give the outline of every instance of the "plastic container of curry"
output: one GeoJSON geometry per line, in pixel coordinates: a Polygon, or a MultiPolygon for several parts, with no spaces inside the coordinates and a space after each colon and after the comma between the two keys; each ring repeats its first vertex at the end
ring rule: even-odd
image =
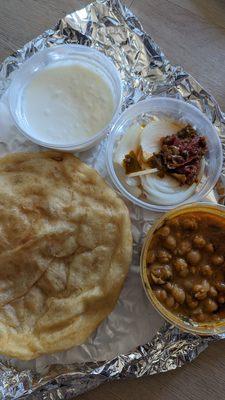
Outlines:
{"type": "MultiPolygon", "coordinates": [[[[220,334],[225,332],[225,255],[223,252],[225,240],[225,207],[221,205],[216,205],[208,203],[192,203],[192,204],[181,206],[167,213],[156,222],[148,232],[143,245],[140,262],[140,269],[142,282],[148,298],[156,310],[168,321],[182,330],[201,335],[207,335],[220,334]],[[165,253],[160,254],[157,248],[157,241],[154,241],[160,233],[160,229],[164,228],[164,234],[168,234],[164,227],[174,227],[174,221],[181,223],[186,220],[188,224],[196,218],[198,222],[198,227],[195,232],[188,231],[186,232],[192,246],[187,254],[182,253],[182,244],[177,238],[174,250],[174,254],[168,262],[164,255],[173,254],[172,250],[169,251],[165,243],[172,242],[170,233],[170,242],[166,237],[162,238],[160,246],[165,249],[165,253]],[[163,281],[159,279],[161,275],[156,273],[157,280],[152,280],[152,267],[156,265],[160,268],[160,264],[158,260],[159,254],[164,257],[164,262],[161,263],[161,272],[166,270],[170,280],[163,281]],[[172,307],[168,307],[166,296],[171,300],[171,288],[175,285],[177,290],[177,281],[183,284],[183,289],[179,292],[172,292],[175,296],[174,311],[172,307]],[[189,255],[197,255],[199,250],[200,256],[202,252],[202,261],[193,265],[189,255]],[[179,265],[176,260],[183,260],[183,265],[187,267],[187,272],[182,274],[180,269],[175,269],[179,265]],[[204,265],[205,257],[207,257],[211,260],[212,264],[204,265]],[[187,309],[187,312],[179,312],[176,310],[176,303],[180,309],[187,309]],[[210,316],[211,320],[202,318],[201,315],[206,315],[210,316]],[[175,302],[179,299],[181,293],[181,305],[175,302]],[[211,313],[204,314],[206,309],[211,313]],[[156,295],[161,293],[161,299],[156,295]],[[208,223],[208,230],[205,229],[208,223]],[[171,276],[168,271],[172,271],[171,276]],[[154,283],[159,281],[159,285],[154,283]],[[155,247],[151,248],[152,243],[155,247]],[[203,286],[199,287],[201,282],[203,286]],[[180,272],[183,277],[179,276],[180,272]]],[[[182,232],[177,231],[177,237],[183,239],[182,232]]],[[[175,237],[174,230],[171,231],[175,237]]],[[[187,240],[183,241],[187,244],[187,240]]]]}

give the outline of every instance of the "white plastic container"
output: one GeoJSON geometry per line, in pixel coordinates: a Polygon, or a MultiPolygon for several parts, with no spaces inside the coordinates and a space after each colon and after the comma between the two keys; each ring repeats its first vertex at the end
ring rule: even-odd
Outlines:
{"type": "MultiPolygon", "coordinates": [[[[119,142],[129,127],[137,121],[144,114],[161,117],[166,116],[178,121],[191,124],[197,131],[200,135],[205,136],[207,141],[208,151],[205,157],[206,163],[204,170],[204,177],[197,186],[195,193],[181,204],[197,202],[201,200],[212,190],[220,175],[222,167],[222,146],[217,131],[209,120],[200,110],[184,101],[167,97],[151,97],[132,106],[122,113],[112,128],[107,145],[107,167],[111,178],[114,184],[125,197],[137,205],[145,209],[158,212],[164,212],[174,208],[180,204],[168,205],[160,205],[152,204],[146,200],[143,200],[131,194],[124,186],[122,182],[117,175],[114,162],[114,156],[119,142]]],[[[160,140],[160,132],[159,137],[160,140]]]]}
{"type": "Polygon", "coordinates": [[[39,52],[26,61],[16,73],[9,89],[9,106],[12,117],[16,126],[22,134],[32,141],[40,145],[45,147],[67,151],[85,150],[95,145],[105,136],[116,119],[120,111],[122,99],[122,84],[120,75],[112,61],[99,51],[90,47],[79,45],[67,44],[69,45],[60,45],[45,49],[39,52]],[[92,136],[79,142],[67,142],[65,137],[65,143],[53,143],[50,141],[43,141],[32,134],[32,128],[29,124],[24,113],[23,104],[23,98],[25,90],[28,84],[32,80],[35,75],[52,66],[54,67],[63,63],[63,62],[80,65],[91,70],[99,75],[107,84],[112,92],[114,108],[112,118],[104,128],[92,136]]]}

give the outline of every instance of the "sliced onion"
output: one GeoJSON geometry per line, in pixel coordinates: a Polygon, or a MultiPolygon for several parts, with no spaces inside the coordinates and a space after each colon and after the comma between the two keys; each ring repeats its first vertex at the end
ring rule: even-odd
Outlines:
{"type": "Polygon", "coordinates": [[[171,177],[167,176],[161,178],[156,175],[150,175],[152,176],[141,177],[142,185],[147,197],[149,201],[156,204],[167,205],[171,205],[180,203],[184,201],[192,195],[196,189],[197,184],[195,183],[190,186],[186,185],[180,186],[178,181],[171,177]]]}
{"type": "Polygon", "coordinates": [[[153,152],[159,151],[160,140],[161,138],[169,135],[176,134],[179,130],[183,128],[183,124],[177,122],[168,118],[158,119],[160,118],[155,117],[152,121],[143,128],[140,139],[140,143],[146,162],[148,158],[149,159],[153,152]]]}

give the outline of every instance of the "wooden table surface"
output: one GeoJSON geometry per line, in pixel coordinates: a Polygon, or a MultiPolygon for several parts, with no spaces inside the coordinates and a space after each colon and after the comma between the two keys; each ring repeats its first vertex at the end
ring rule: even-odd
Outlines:
{"type": "MultiPolygon", "coordinates": [[[[207,89],[214,95],[221,107],[225,112],[225,0],[126,0],[126,2],[140,19],[146,31],[151,34],[171,61],[181,65],[190,73],[207,89]]],[[[109,383],[79,397],[79,400],[176,400],[184,399],[191,400],[225,400],[225,342],[220,342],[212,345],[192,363],[172,372],[136,380],[109,383]]],[[[88,2],[84,0],[0,0],[0,56],[1,60],[47,28],[55,24],[58,19],[73,10],[83,7],[88,2]]]]}

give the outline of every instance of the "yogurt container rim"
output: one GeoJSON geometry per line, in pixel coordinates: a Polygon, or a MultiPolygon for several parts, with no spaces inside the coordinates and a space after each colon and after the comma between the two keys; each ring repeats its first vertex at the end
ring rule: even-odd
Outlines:
{"type": "Polygon", "coordinates": [[[98,50],[84,45],[72,44],[64,44],[46,48],[35,54],[29,59],[16,71],[9,88],[8,99],[9,110],[14,123],[18,130],[28,139],[41,146],[53,149],[68,151],[81,151],[86,150],[98,143],[108,132],[120,113],[123,93],[122,82],[119,72],[109,57],[98,50]],[[82,64],[87,68],[93,69],[98,67],[98,72],[104,75],[103,79],[108,83],[111,89],[114,99],[115,108],[111,119],[107,125],[103,129],[87,139],[79,142],[61,144],[44,141],[36,138],[32,136],[32,129],[25,129],[22,117],[18,115],[17,108],[17,102],[21,100],[22,92],[32,77],[44,69],[58,64],[64,62],[70,64],[82,64]]]}

